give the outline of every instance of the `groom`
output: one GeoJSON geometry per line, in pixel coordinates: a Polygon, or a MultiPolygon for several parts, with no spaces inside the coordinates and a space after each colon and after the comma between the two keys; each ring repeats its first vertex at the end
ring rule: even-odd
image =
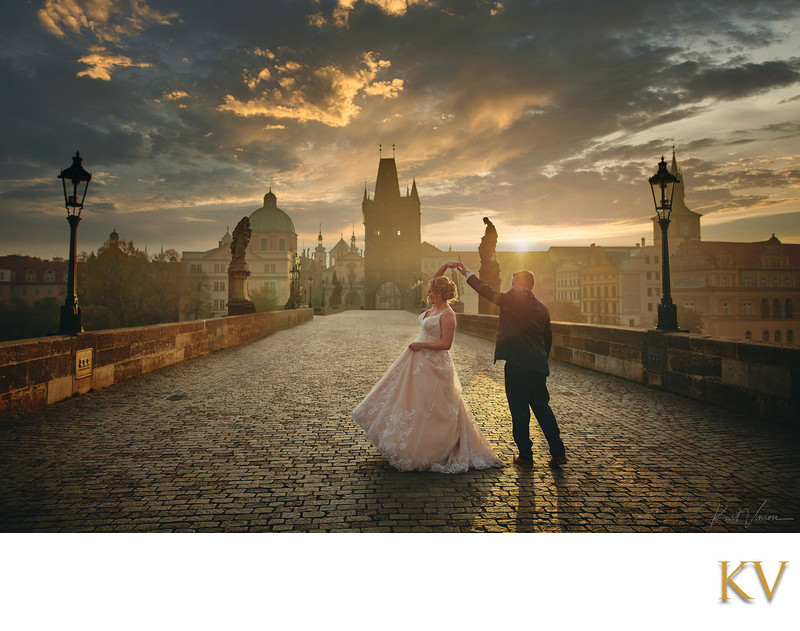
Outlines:
{"type": "Polygon", "coordinates": [[[530,437],[530,410],[532,409],[549,445],[551,467],[558,467],[566,463],[565,451],[556,419],[549,405],[549,394],[546,384],[546,378],[549,373],[548,358],[552,341],[549,312],[533,295],[534,277],[530,271],[519,271],[512,275],[512,289],[505,293],[499,293],[480,280],[461,263],[451,263],[466,278],[468,284],[480,295],[500,307],[499,323],[494,360],[505,360],[505,388],[513,426],[513,437],[520,455],[513,457],[514,464],[525,467],[533,467],[532,444],[530,437]]]}

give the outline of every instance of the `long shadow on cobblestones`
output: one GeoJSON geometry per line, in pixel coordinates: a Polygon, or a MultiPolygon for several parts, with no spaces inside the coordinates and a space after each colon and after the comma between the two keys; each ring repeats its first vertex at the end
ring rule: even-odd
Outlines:
{"type": "Polygon", "coordinates": [[[458,333],[451,353],[463,385],[466,400],[490,443],[507,464],[505,468],[454,475],[396,471],[381,459],[349,414],[418,331],[416,317],[404,312],[355,312],[323,317],[244,346],[195,359],[95,393],[0,423],[0,532],[160,531],[225,532],[329,531],[500,532],[797,532],[800,528],[800,432],[554,361],[549,385],[570,461],[562,470],[548,469],[546,443],[533,423],[535,468],[521,471],[510,464],[514,451],[502,380],[502,366],[492,364],[492,343],[458,333]]]}

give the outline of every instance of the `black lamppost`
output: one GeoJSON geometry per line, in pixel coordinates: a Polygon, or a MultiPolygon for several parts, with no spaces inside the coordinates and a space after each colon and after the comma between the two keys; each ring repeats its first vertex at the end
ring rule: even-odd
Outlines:
{"type": "Polygon", "coordinates": [[[67,217],[70,227],[70,243],[67,296],[60,312],[59,334],[69,334],[73,335],[83,331],[81,323],[81,311],[78,305],[76,289],[77,264],[76,257],[76,233],[88,186],[92,176],[81,165],[82,159],[76,150],[72,166],[66,169],[62,170],[58,178],[62,180],[67,217]]]}
{"type": "Polygon", "coordinates": [[[662,298],[661,303],[658,307],[658,318],[657,329],[667,331],[678,331],[677,310],[671,296],[669,263],[668,232],[675,184],[679,182],[678,178],[667,170],[667,164],[662,155],[662,159],[658,166],[658,172],[649,179],[659,223],[662,233],[662,298]],[[660,189],[660,201],[656,194],[656,189],[660,189]]]}
{"type": "Polygon", "coordinates": [[[309,305],[313,310],[313,282],[314,280],[312,276],[309,276],[309,305]]]}

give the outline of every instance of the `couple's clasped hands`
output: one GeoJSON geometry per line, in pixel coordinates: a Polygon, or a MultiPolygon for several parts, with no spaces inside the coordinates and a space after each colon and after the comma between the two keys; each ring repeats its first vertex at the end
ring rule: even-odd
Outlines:
{"type": "Polygon", "coordinates": [[[450,262],[446,264],[448,269],[456,269],[465,277],[468,271],[464,264],[460,262],[450,262]]]}

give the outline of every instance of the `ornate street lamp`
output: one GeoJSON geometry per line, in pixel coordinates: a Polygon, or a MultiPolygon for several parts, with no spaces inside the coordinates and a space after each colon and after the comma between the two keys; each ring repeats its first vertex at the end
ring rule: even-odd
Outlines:
{"type": "Polygon", "coordinates": [[[309,276],[308,283],[309,281],[309,305],[312,309],[313,307],[313,284],[314,280],[312,276],[309,276]]]}
{"type": "Polygon", "coordinates": [[[81,165],[82,159],[76,150],[72,166],[66,169],[62,170],[58,178],[62,180],[67,217],[70,227],[70,245],[67,294],[65,303],[61,308],[60,317],[59,334],[69,334],[73,335],[83,331],[81,323],[81,311],[78,305],[76,289],[77,266],[76,257],[76,240],[77,228],[91,176],[81,165]]]}
{"type": "Polygon", "coordinates": [[[299,257],[295,251],[295,255],[292,268],[290,272],[291,279],[290,286],[290,293],[289,298],[284,308],[287,309],[295,309],[299,306],[300,298],[300,285],[299,280],[301,273],[301,263],[299,257]]]}
{"type": "Polygon", "coordinates": [[[668,232],[675,184],[679,182],[678,178],[667,170],[667,164],[662,155],[662,159],[658,166],[658,172],[649,179],[659,223],[662,233],[662,298],[661,303],[658,307],[658,318],[657,329],[667,331],[678,331],[677,309],[672,300],[670,286],[669,256],[668,241],[668,232]],[[656,189],[660,189],[660,200],[656,193],[656,189]]]}

